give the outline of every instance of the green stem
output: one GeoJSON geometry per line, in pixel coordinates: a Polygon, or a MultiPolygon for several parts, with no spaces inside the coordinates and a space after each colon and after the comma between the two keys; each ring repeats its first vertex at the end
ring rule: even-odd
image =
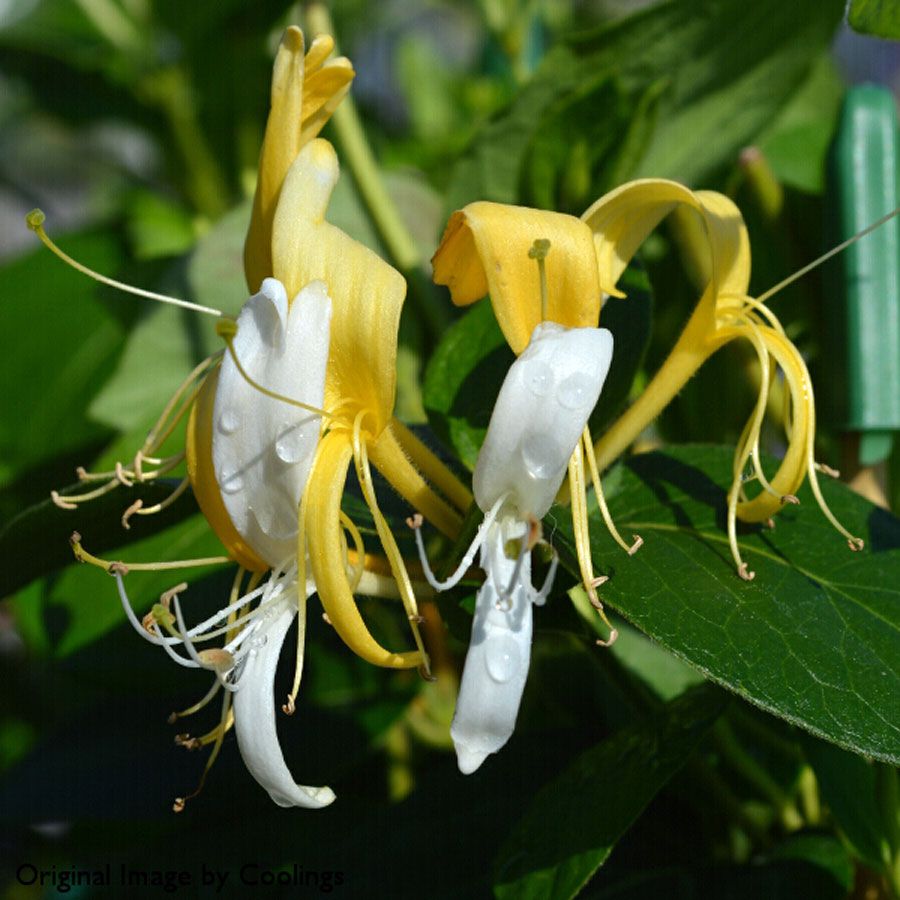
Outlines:
{"type": "Polygon", "coordinates": [[[730,726],[724,719],[720,719],[713,727],[713,736],[718,749],[731,768],[741,775],[744,779],[770,802],[776,810],[782,823],[786,830],[793,831],[800,829],[804,822],[793,801],[772,778],[769,774],[740,744],[730,726]]]}
{"type": "Polygon", "coordinates": [[[200,126],[193,94],[188,77],[182,67],[172,66],[149,73],[139,85],[139,91],[165,114],[174,139],[187,170],[186,175],[187,191],[197,211],[214,220],[225,212],[230,194],[224,176],[200,126]]]}
{"type": "Polygon", "coordinates": [[[895,895],[900,897],[900,787],[897,768],[879,762],[875,767],[876,787],[876,796],[879,804],[883,826],[890,853],[886,874],[895,895]]]}

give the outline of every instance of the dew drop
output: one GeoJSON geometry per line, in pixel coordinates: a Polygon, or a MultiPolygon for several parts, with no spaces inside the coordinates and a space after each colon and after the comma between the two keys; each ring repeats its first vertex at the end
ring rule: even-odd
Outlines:
{"type": "Polygon", "coordinates": [[[286,464],[292,465],[301,461],[306,454],[306,448],[304,444],[304,435],[302,429],[294,428],[283,432],[275,441],[275,452],[279,460],[286,464]]]}
{"type": "Polygon", "coordinates": [[[553,370],[545,364],[540,362],[530,362],[524,377],[527,387],[534,396],[541,397],[546,396],[552,388],[554,381],[554,377],[553,370]]]}
{"type": "Polygon", "coordinates": [[[522,447],[522,459],[528,473],[533,479],[544,479],[554,474],[559,464],[559,453],[557,442],[548,435],[536,435],[527,440],[522,447]]]}
{"type": "Polygon", "coordinates": [[[485,650],[485,664],[489,675],[496,682],[502,684],[507,682],[520,670],[521,653],[517,643],[506,633],[489,638],[485,650]]]}
{"type": "Polygon", "coordinates": [[[239,417],[237,413],[234,409],[225,409],[221,414],[218,420],[218,426],[221,433],[228,435],[234,433],[237,429],[240,423],[239,417]]]}
{"type": "Polygon", "coordinates": [[[235,472],[223,477],[220,485],[223,492],[227,494],[235,494],[242,490],[244,486],[244,481],[239,472],[235,472]]]}
{"type": "Polygon", "coordinates": [[[590,399],[592,384],[590,377],[580,373],[573,373],[561,383],[557,392],[557,401],[564,407],[570,409],[577,409],[584,406],[590,399]]]}

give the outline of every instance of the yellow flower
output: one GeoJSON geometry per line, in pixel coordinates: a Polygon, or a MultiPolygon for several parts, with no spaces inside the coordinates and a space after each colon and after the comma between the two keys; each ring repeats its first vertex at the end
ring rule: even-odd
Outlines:
{"type": "Polygon", "coordinates": [[[163,648],[179,665],[211,671],[217,679],[203,700],[173,718],[193,713],[223,691],[220,723],[201,738],[179,737],[185,746],[213,745],[207,772],[232,724],[248,769],[278,804],[320,807],[334,801],[332,790],[294,784],[278,743],[271,693],[278,656],[290,624],[298,616],[297,665],[285,712],[292,713],[302,670],[308,596],[317,591],[330,623],[353,650],[375,665],[428,668],[412,581],[375,495],[370,460],[394,488],[441,531],[454,537],[472,497],[450,471],[393,415],[398,324],[406,287],[402,276],[378,256],[324,220],[339,172],[332,145],[314,137],[346,90],[353,73],[346,60],[325,61],[333,46],[330,39],[316,39],[304,59],[303,35],[295,27],[287,30],[276,58],[271,109],[261,156],[259,181],[245,251],[246,276],[253,292],[235,322],[215,310],[121,286],[71,261],[46,237],[38,211],[28,221],[50,249],[85,272],[123,289],[219,316],[217,328],[228,349],[198,365],[172,399],[130,466],[82,477],[107,483],[81,496],[54,497],[67,508],[119,486],[161,477],[186,460],[187,476],[167,501],[145,510],[137,500],[122,518],[159,511],[189,486],[228,555],[222,558],[137,565],[111,564],[86,552],[76,535],[72,544],[79,559],[107,568],[115,577],[125,613],[141,635],[163,648]],[[240,564],[227,604],[211,618],[188,628],[178,599],[186,584],[169,590],[142,623],[134,615],[123,584],[128,569],[174,568],[234,560],[240,564]],[[353,598],[356,592],[402,599],[417,649],[395,653],[380,646],[370,634],[353,598]],[[340,507],[351,459],[387,559],[367,555],[359,530],[340,507]],[[189,413],[185,452],[161,459],[156,454],[181,419],[189,413]],[[224,645],[202,650],[198,645],[219,636],[224,645]]]}
{"type": "MultiPolygon", "coordinates": [[[[705,289],[695,310],[670,355],[640,397],[593,446],[586,436],[584,448],[605,520],[611,525],[599,488],[599,472],[618,458],[713,352],[736,338],[748,339],[758,355],[762,373],[759,397],[736,450],[733,481],[728,494],[728,537],[738,573],[747,580],[754,577],[741,558],[736,535],[736,520],[767,522],[786,502],[797,502],[794,494],[806,476],[827,519],[846,537],[852,550],[861,548],[862,541],[848,533],[833,516],[820,492],[816,471],[832,471],[814,462],[815,414],[811,381],[802,357],[762,298],[749,297],[750,245],[740,212],[726,196],[710,191],[693,192],[676,182],[646,179],[627,184],[602,197],[578,219],[556,213],[479,202],[453,214],[434,260],[435,281],[449,286],[454,303],[466,305],[489,293],[498,321],[512,349],[520,354],[541,318],[539,272],[527,255],[535,239],[548,239],[551,247],[546,263],[547,293],[546,318],[569,327],[597,325],[604,295],[624,297],[615,285],[646,236],[677,206],[689,211],[704,248],[705,289]],[[789,398],[784,417],[789,447],[776,473],[768,479],[760,463],[759,436],[776,365],[784,372],[789,398]],[[752,479],[758,481],[763,491],[750,498],[745,488],[752,479]]],[[[589,590],[593,578],[586,533],[582,450],[578,447],[570,465],[570,489],[582,577],[589,590]]]]}

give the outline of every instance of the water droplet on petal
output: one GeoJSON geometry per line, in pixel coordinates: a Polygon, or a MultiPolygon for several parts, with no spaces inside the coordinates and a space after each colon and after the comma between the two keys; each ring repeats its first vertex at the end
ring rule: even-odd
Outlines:
{"type": "Polygon", "coordinates": [[[588,376],[580,373],[573,373],[561,383],[557,392],[557,401],[564,407],[570,409],[577,409],[589,402],[592,392],[592,381],[588,376]]]}
{"type": "Polygon", "coordinates": [[[552,369],[548,365],[538,362],[532,362],[528,366],[524,376],[526,384],[531,393],[538,397],[544,397],[551,391],[554,381],[554,374],[552,369]]]}
{"type": "Polygon", "coordinates": [[[283,432],[275,441],[275,452],[277,456],[283,463],[291,465],[300,462],[306,454],[307,449],[304,445],[304,435],[302,429],[294,428],[283,432]]]}
{"type": "Polygon", "coordinates": [[[530,476],[536,479],[544,479],[554,474],[559,464],[559,451],[556,440],[547,435],[532,436],[522,447],[522,456],[523,462],[530,476]]]}
{"type": "Polygon", "coordinates": [[[235,409],[225,409],[221,414],[218,420],[218,424],[220,432],[227,435],[235,432],[240,424],[240,419],[235,409]]]}
{"type": "Polygon", "coordinates": [[[521,651],[513,638],[506,634],[489,636],[485,650],[485,664],[489,675],[496,682],[501,684],[507,682],[519,671],[521,662],[521,651]]]}
{"type": "Polygon", "coordinates": [[[229,494],[234,494],[242,490],[244,486],[244,480],[240,473],[235,472],[223,477],[220,486],[223,492],[229,494]]]}

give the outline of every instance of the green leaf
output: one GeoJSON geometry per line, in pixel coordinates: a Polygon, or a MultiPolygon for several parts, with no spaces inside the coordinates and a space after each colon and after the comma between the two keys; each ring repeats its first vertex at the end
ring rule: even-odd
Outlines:
{"type": "Polygon", "coordinates": [[[489,303],[483,301],[476,304],[448,329],[430,360],[425,373],[423,400],[430,423],[440,438],[455,449],[464,464],[473,470],[486,432],[497,394],[508,369],[515,358],[500,330],[489,303]]]}
{"type": "Polygon", "coordinates": [[[801,86],[829,43],[843,13],[843,0],[802,0],[789,4],[768,0],[752,4],[736,0],[701,0],[695,3],[661,2],[590,32],[573,35],[547,55],[538,71],[507,110],[483,129],[454,173],[449,199],[455,207],[480,198],[510,203],[521,202],[521,187],[530,146],[544,141],[544,128],[554,130],[554,116],[590,84],[602,84],[603,76],[614,76],[634,116],[655,127],[651,136],[643,126],[632,134],[629,117],[603,116],[615,145],[641,134],[634,148],[644,152],[633,174],[620,160],[609,160],[615,171],[631,176],[668,177],[691,183],[702,182],[734,162],[741,148],[757,139],[801,86]]]}
{"type": "Polygon", "coordinates": [[[497,898],[573,898],[601,864],[607,859],[616,843],[661,788],[682,767],[725,706],[724,696],[709,685],[693,690],[668,704],[660,713],[621,730],[579,757],[573,764],[538,792],[526,813],[502,847],[497,860],[494,893],[497,898]]]}
{"type": "Polygon", "coordinates": [[[160,413],[194,367],[218,349],[219,344],[213,330],[213,320],[192,311],[156,303],[131,330],[124,351],[115,371],[91,403],[88,413],[94,419],[122,431],[131,431],[146,421],[148,411],[160,413]]]}
{"type": "Polygon", "coordinates": [[[848,7],[848,22],[853,29],[861,33],[873,35],[881,38],[900,39],[900,2],[896,0],[850,0],[848,7]]]}
{"type": "MultiPolygon", "coordinates": [[[[95,390],[109,373],[118,352],[124,328],[98,297],[97,284],[65,266],[42,247],[2,268],[5,301],[0,307],[0,330],[6,337],[3,362],[4,383],[11,388],[0,424],[0,480],[6,480],[19,471],[106,435],[106,431],[85,419],[85,411],[95,390]]],[[[104,272],[115,271],[122,259],[120,245],[111,234],[93,234],[65,237],[62,242],[66,251],[87,265],[104,272]]]]}
{"type": "MultiPolygon", "coordinates": [[[[594,566],[611,578],[602,591],[602,598],[645,632],[707,676],[755,704],[845,748],[896,764],[900,755],[900,522],[839,483],[825,483],[822,490],[837,519],[866,540],[866,551],[852,554],[819,510],[807,485],[799,493],[801,505],[784,509],[774,530],[741,526],[738,539],[742,554],[757,577],[748,584],[736,575],[725,532],[726,486],[731,480],[732,450],[696,444],[633,457],[624,465],[619,492],[609,501],[612,515],[623,535],[641,534],[645,545],[630,558],[610,538],[596,509],[590,514],[594,566]]],[[[574,557],[569,511],[556,512],[556,537],[568,565],[574,557]]]]}

